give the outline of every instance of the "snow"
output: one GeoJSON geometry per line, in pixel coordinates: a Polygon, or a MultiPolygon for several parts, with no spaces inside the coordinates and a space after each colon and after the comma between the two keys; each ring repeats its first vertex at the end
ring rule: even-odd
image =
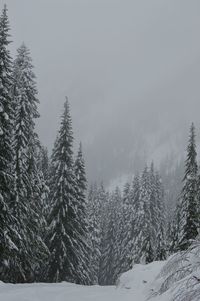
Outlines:
{"type": "Polygon", "coordinates": [[[168,258],[168,261],[156,261],[146,265],[138,264],[133,266],[132,270],[125,273],[119,278],[116,286],[100,286],[96,285],[92,286],[83,286],[65,282],[49,284],[47,283],[21,284],[6,284],[0,281],[0,300],[5,301],[90,301],[173,301],[200,301],[200,284],[199,280],[200,273],[200,269],[195,267],[197,260],[193,259],[196,255],[199,259],[199,246],[197,246],[195,253],[192,250],[187,253],[178,253],[168,258]],[[192,264],[192,270],[186,270],[184,274],[177,274],[176,278],[173,275],[182,267],[188,265],[188,263],[192,264]],[[166,280],[171,278],[170,274],[172,276],[171,280],[166,280]]]}
{"type": "MultiPolygon", "coordinates": [[[[129,271],[122,275],[118,282],[117,286],[84,286],[67,283],[51,284],[40,283],[38,284],[8,284],[0,283],[0,300],[5,301],[77,301],[122,301],[146,301],[153,286],[153,282],[156,277],[162,268],[165,262],[154,262],[147,265],[135,265],[131,271],[129,271]]],[[[168,301],[168,299],[158,299],[161,301],[168,301]]]]}

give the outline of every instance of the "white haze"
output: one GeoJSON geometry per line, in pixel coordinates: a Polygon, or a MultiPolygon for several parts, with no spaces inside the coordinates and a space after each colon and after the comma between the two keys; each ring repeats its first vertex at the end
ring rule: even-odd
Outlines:
{"type": "Polygon", "coordinates": [[[42,142],[51,149],[56,135],[65,95],[69,97],[76,143],[82,140],[85,154],[89,180],[99,180],[103,179],[107,182],[141,168],[145,161],[154,159],[157,163],[170,152],[178,153],[183,152],[185,145],[185,138],[188,133],[188,128],[193,120],[199,128],[200,96],[200,20],[199,16],[200,6],[200,0],[131,0],[14,0],[0,0],[1,6],[7,3],[13,41],[11,48],[13,56],[23,40],[30,49],[37,76],[40,104],[41,117],[38,123],[38,129],[42,142]]]}

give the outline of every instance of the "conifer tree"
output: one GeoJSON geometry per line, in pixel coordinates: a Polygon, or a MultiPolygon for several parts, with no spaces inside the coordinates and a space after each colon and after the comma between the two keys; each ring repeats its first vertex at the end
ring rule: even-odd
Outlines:
{"type": "Polygon", "coordinates": [[[100,236],[100,228],[98,212],[99,212],[98,199],[98,190],[97,185],[96,183],[91,185],[89,190],[88,197],[88,205],[87,212],[88,210],[89,239],[88,237],[91,248],[90,251],[90,260],[89,264],[92,283],[93,284],[98,284],[99,270],[101,252],[100,251],[100,245],[101,241],[100,236]]]}
{"type": "Polygon", "coordinates": [[[121,260],[122,261],[121,265],[121,269],[120,273],[122,273],[132,268],[133,262],[134,257],[133,259],[135,245],[135,241],[138,231],[137,225],[135,222],[136,216],[136,212],[137,214],[139,206],[140,188],[140,180],[139,175],[136,175],[133,180],[132,184],[131,185],[128,183],[125,185],[123,197],[123,221],[124,219],[123,228],[123,235],[121,247],[122,251],[121,260]]]}
{"type": "Polygon", "coordinates": [[[16,230],[20,233],[24,246],[21,251],[20,260],[23,264],[21,268],[16,268],[15,273],[19,282],[26,281],[31,281],[35,280],[35,272],[43,261],[47,254],[47,249],[40,235],[40,228],[41,220],[38,215],[41,211],[41,180],[37,164],[37,150],[39,145],[39,141],[35,129],[35,123],[34,119],[40,117],[36,107],[38,102],[36,85],[32,62],[29,51],[23,43],[18,50],[16,59],[14,63],[13,78],[12,93],[15,111],[14,131],[13,135],[14,161],[14,167],[15,183],[12,204],[12,211],[17,221],[16,225],[16,230]]]}
{"type": "Polygon", "coordinates": [[[104,248],[102,249],[101,260],[101,270],[100,277],[99,281],[101,285],[111,285],[115,284],[116,278],[118,275],[118,269],[120,264],[121,264],[119,256],[119,250],[120,246],[117,244],[119,243],[118,238],[119,233],[118,222],[118,210],[120,194],[119,188],[116,188],[114,192],[110,198],[109,201],[107,209],[108,213],[108,222],[105,233],[104,240],[104,248]]]}
{"type": "Polygon", "coordinates": [[[78,153],[75,161],[74,168],[77,186],[76,187],[77,192],[76,193],[76,199],[78,211],[78,216],[80,223],[79,236],[80,234],[80,244],[82,244],[81,249],[82,249],[82,253],[80,257],[81,261],[79,263],[79,268],[81,272],[79,274],[79,278],[80,278],[78,282],[84,284],[90,284],[91,282],[90,278],[89,263],[90,246],[88,243],[88,235],[89,237],[88,228],[88,217],[86,209],[87,205],[86,191],[87,189],[87,181],[86,177],[85,164],[82,151],[82,146],[80,142],[78,153]]]}
{"type": "Polygon", "coordinates": [[[152,247],[154,255],[154,260],[161,260],[165,259],[166,255],[164,251],[166,249],[165,242],[166,239],[165,234],[165,223],[166,217],[165,219],[164,197],[164,190],[163,188],[161,179],[158,173],[159,172],[155,172],[153,162],[152,162],[150,171],[151,185],[151,196],[150,203],[151,219],[151,223],[152,231],[151,236],[154,240],[152,243],[152,247]]]}
{"type": "Polygon", "coordinates": [[[131,254],[133,247],[132,226],[133,228],[133,195],[132,188],[130,184],[131,183],[126,183],[124,188],[122,200],[122,210],[121,217],[122,221],[121,234],[121,245],[120,243],[121,249],[121,254],[120,258],[121,262],[120,266],[120,273],[121,273],[125,272],[131,268],[132,264],[132,258],[131,254]]]}
{"type": "MultiPolygon", "coordinates": [[[[82,270],[80,267],[84,253],[83,246],[83,241],[81,221],[79,219],[79,208],[77,204],[77,183],[74,171],[73,154],[72,145],[73,141],[72,126],[68,100],[67,98],[64,107],[64,112],[61,119],[61,124],[58,136],[53,150],[52,161],[54,172],[51,176],[52,176],[50,191],[51,201],[51,210],[48,222],[49,226],[49,231],[47,241],[50,252],[50,258],[48,266],[47,277],[48,281],[56,282],[65,281],[78,283],[83,282],[82,278],[82,270]]],[[[86,279],[84,279],[85,284],[86,279]]]]}
{"type": "Polygon", "coordinates": [[[164,202],[164,197],[162,185],[159,175],[155,173],[154,168],[152,163],[150,170],[146,167],[143,172],[141,179],[140,190],[139,194],[139,199],[134,205],[134,225],[135,223],[134,232],[134,239],[133,258],[134,262],[141,262],[146,263],[152,260],[158,260],[165,257],[164,253],[165,247],[165,225],[164,202]]]}
{"type": "Polygon", "coordinates": [[[187,150],[187,157],[185,163],[185,174],[183,180],[183,186],[180,198],[180,205],[178,206],[179,210],[179,224],[178,226],[179,230],[177,246],[178,250],[184,250],[188,248],[191,244],[191,240],[195,239],[198,234],[199,220],[198,216],[197,195],[197,173],[198,169],[197,164],[197,158],[195,136],[195,128],[193,123],[190,129],[190,133],[188,145],[187,150]]]}
{"type": "Polygon", "coordinates": [[[109,194],[106,191],[102,182],[98,190],[97,201],[97,213],[100,232],[100,252],[101,254],[99,264],[99,277],[98,275],[99,283],[100,285],[104,283],[104,256],[106,240],[105,240],[108,227],[109,216],[108,211],[109,194]]]}
{"type": "Polygon", "coordinates": [[[12,68],[11,69],[12,64],[10,54],[8,49],[9,41],[9,23],[7,15],[7,9],[5,5],[0,16],[0,183],[1,181],[0,194],[4,201],[8,201],[9,197],[10,183],[12,178],[11,174],[12,168],[12,155],[13,155],[11,142],[12,134],[12,122],[13,114],[12,101],[10,95],[10,90],[12,82],[11,72],[12,68]]]}
{"type": "Polygon", "coordinates": [[[113,239],[114,243],[114,248],[113,265],[113,269],[112,284],[115,284],[118,278],[121,273],[121,267],[122,247],[121,243],[122,241],[123,221],[122,199],[121,192],[118,186],[115,190],[114,193],[114,203],[113,214],[114,231],[113,233],[114,235],[113,239]]]}
{"type": "Polygon", "coordinates": [[[14,178],[13,177],[13,151],[11,142],[12,140],[13,112],[13,104],[10,96],[10,92],[12,81],[11,73],[12,71],[11,64],[12,66],[10,54],[8,49],[9,41],[9,23],[7,15],[7,9],[4,5],[0,19],[0,279],[4,281],[12,281],[9,274],[10,270],[12,269],[10,260],[11,256],[15,257],[15,252],[17,248],[14,241],[18,241],[19,237],[13,226],[16,221],[13,217],[9,208],[12,196],[11,193],[13,189],[14,178]]]}
{"type": "Polygon", "coordinates": [[[37,166],[40,182],[41,188],[40,186],[40,191],[41,197],[40,195],[41,203],[41,208],[40,212],[41,219],[43,219],[44,224],[43,228],[46,233],[46,221],[49,211],[49,205],[50,207],[49,200],[49,186],[48,188],[49,180],[49,161],[47,148],[44,147],[40,145],[38,146],[37,157],[37,166]]]}
{"type": "Polygon", "coordinates": [[[134,243],[134,251],[133,258],[134,262],[138,263],[141,262],[146,263],[146,258],[148,251],[146,248],[147,247],[147,243],[151,229],[150,219],[151,219],[150,207],[151,189],[151,185],[149,172],[147,167],[146,166],[141,176],[140,195],[139,204],[137,212],[135,212],[135,223],[137,226],[137,228],[135,228],[135,233],[136,237],[134,243]]]}

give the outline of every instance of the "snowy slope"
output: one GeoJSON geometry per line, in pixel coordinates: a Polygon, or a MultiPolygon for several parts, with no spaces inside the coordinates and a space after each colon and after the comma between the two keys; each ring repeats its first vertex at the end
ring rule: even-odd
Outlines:
{"type": "Polygon", "coordinates": [[[142,301],[146,300],[152,285],[152,282],[160,271],[164,263],[162,262],[155,262],[148,265],[135,265],[133,269],[122,275],[117,286],[117,287],[84,286],[66,283],[54,284],[20,284],[16,285],[0,283],[0,300],[3,301],[113,301],[142,301]]]}
{"type": "MultiPolygon", "coordinates": [[[[119,301],[121,300],[126,301],[133,300],[133,294],[126,290],[120,290],[113,287],[98,287],[100,286],[87,287],[65,283],[59,284],[38,284],[12,285],[4,284],[0,286],[0,300],[3,301],[101,301],[108,301],[112,300],[119,301]]],[[[140,300],[144,300],[136,297],[136,298],[134,299],[138,301],[140,300]]]]}
{"type": "Polygon", "coordinates": [[[118,281],[117,286],[84,286],[67,283],[65,282],[57,284],[47,284],[43,283],[37,284],[21,284],[15,285],[11,284],[7,284],[0,282],[0,301],[145,301],[149,300],[156,301],[200,301],[200,245],[199,243],[186,252],[178,253],[170,257],[167,261],[159,262],[153,262],[147,265],[134,265],[133,269],[123,274],[118,281]]]}

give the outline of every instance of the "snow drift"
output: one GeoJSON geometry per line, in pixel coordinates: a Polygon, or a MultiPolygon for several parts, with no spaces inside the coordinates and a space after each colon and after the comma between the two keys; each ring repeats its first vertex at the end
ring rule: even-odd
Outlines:
{"type": "Polygon", "coordinates": [[[46,283],[22,284],[13,285],[0,282],[0,301],[48,301],[100,301],[144,301],[148,300],[157,301],[200,301],[200,246],[197,242],[187,251],[178,253],[168,258],[168,261],[158,261],[145,265],[138,264],[134,265],[133,269],[123,274],[119,279],[116,286],[82,286],[69,283],[49,284],[46,283]]]}

